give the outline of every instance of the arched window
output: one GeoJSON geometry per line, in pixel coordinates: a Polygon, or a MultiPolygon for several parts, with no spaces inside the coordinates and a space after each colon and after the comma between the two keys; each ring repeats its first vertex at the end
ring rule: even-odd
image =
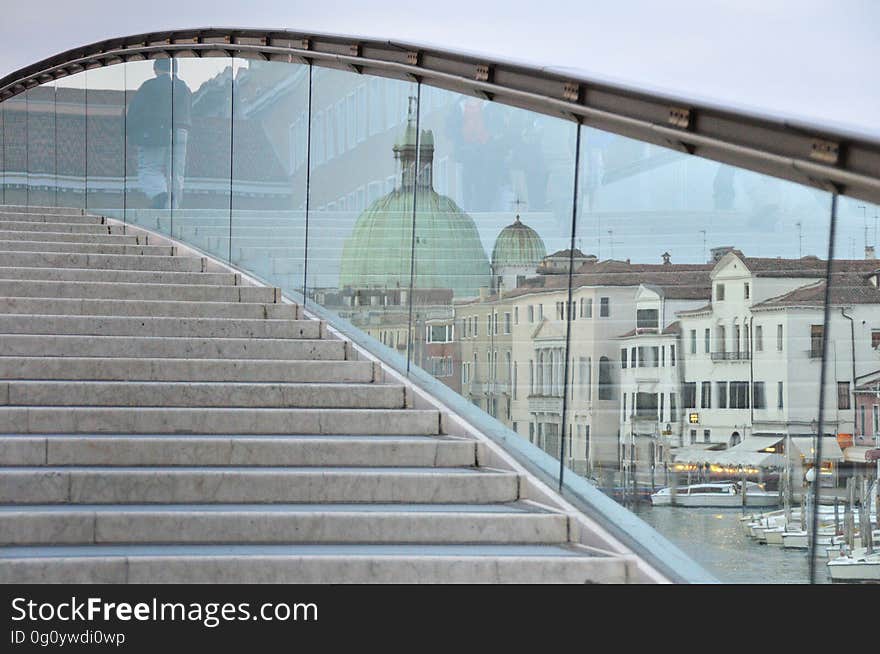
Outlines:
{"type": "Polygon", "coordinates": [[[615,395],[612,374],[612,365],[608,357],[602,356],[599,363],[598,396],[598,400],[613,400],[615,395]]]}

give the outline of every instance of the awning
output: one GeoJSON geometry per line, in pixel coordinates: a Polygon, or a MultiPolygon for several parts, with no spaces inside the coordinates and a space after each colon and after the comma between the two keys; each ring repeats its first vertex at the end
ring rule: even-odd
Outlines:
{"type": "Polygon", "coordinates": [[[875,462],[880,454],[880,449],[869,446],[852,446],[844,450],[844,460],[848,462],[861,463],[871,463],[875,462]]]}
{"type": "Polygon", "coordinates": [[[718,444],[706,444],[701,448],[696,445],[679,449],[673,452],[675,463],[702,464],[706,463],[729,467],[783,467],[785,458],[774,452],[766,452],[762,451],[779,443],[784,437],[783,435],[763,435],[761,436],[749,436],[744,441],[729,449],[709,449],[718,448],[718,444]]]}
{"type": "Polygon", "coordinates": [[[727,450],[719,452],[715,458],[714,463],[725,466],[764,467],[784,467],[784,457],[775,452],[764,452],[767,448],[772,448],[784,439],[784,435],[780,434],[756,435],[747,436],[742,442],[727,450]]]}
{"type": "Polygon", "coordinates": [[[776,433],[770,434],[763,433],[761,434],[755,434],[747,436],[742,442],[730,449],[740,448],[747,449],[754,452],[759,452],[762,450],[773,447],[781,442],[785,439],[785,435],[776,433]]]}
{"type": "Polygon", "coordinates": [[[694,444],[687,447],[678,448],[672,451],[675,463],[687,463],[700,464],[714,461],[714,456],[718,454],[718,450],[712,448],[719,448],[721,444],[715,443],[707,443],[703,444],[694,444]]]}
{"type": "MultiPolygon", "coordinates": [[[[844,456],[836,437],[827,435],[822,437],[822,461],[842,461],[844,456]]],[[[791,440],[792,446],[797,450],[808,460],[814,459],[815,454],[815,445],[816,437],[811,435],[792,435],[791,440]]]]}

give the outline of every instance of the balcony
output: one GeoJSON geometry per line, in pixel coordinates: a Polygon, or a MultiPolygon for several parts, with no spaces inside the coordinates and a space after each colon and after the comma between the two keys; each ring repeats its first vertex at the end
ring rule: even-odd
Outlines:
{"type": "Polygon", "coordinates": [[[726,352],[722,351],[720,352],[712,352],[710,356],[713,362],[722,361],[747,361],[751,359],[751,353],[747,351],[743,351],[739,352],[735,351],[726,352]]]}

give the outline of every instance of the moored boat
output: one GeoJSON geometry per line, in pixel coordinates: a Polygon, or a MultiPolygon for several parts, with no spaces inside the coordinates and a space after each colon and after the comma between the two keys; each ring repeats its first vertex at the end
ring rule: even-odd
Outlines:
{"type": "MultiPolygon", "coordinates": [[[[735,508],[743,506],[742,482],[734,481],[695,484],[676,488],[664,488],[650,495],[653,506],[673,505],[691,507],[735,508]]],[[[767,492],[761,484],[747,481],[745,489],[745,506],[776,506],[779,502],[778,492],[767,492]]]]}

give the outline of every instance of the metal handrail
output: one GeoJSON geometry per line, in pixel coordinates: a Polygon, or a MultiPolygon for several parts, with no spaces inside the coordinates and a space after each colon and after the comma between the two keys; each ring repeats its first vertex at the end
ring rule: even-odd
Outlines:
{"type": "Polygon", "coordinates": [[[175,56],[236,56],[312,64],[346,69],[383,76],[402,77],[585,124],[592,127],[807,185],[880,204],[880,143],[864,136],[845,132],[837,128],[789,121],[714,105],[674,95],[654,93],[592,79],[575,73],[563,75],[540,67],[523,65],[409,43],[281,30],[226,28],[200,28],[141,34],[105,40],[63,52],[0,78],[0,102],[32,87],[85,70],[137,60],[175,56]]]}

